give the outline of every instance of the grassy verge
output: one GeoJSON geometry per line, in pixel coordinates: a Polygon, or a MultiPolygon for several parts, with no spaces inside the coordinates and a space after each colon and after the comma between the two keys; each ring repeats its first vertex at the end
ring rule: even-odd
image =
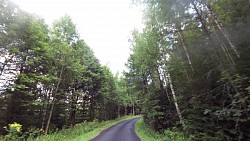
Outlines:
{"type": "Polygon", "coordinates": [[[147,127],[144,122],[143,118],[142,118],[136,122],[135,127],[136,133],[142,141],[191,141],[191,138],[186,138],[182,133],[174,131],[169,130],[165,130],[163,134],[160,134],[147,127]]]}
{"type": "Polygon", "coordinates": [[[124,120],[133,118],[136,116],[127,116],[113,120],[102,122],[95,121],[93,122],[87,122],[79,124],[72,128],[62,130],[48,135],[44,135],[34,139],[32,138],[28,139],[28,141],[87,141],[93,138],[99,134],[99,133],[115,124],[124,120]]]}

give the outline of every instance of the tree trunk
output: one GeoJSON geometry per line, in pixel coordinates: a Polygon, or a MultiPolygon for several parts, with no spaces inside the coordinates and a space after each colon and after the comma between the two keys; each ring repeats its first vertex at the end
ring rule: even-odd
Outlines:
{"type": "Polygon", "coordinates": [[[169,103],[171,106],[171,102],[169,94],[167,88],[167,78],[165,72],[164,73],[164,78],[165,88],[165,92],[166,92],[169,103]]]}
{"type": "Polygon", "coordinates": [[[62,75],[64,67],[63,64],[60,71],[59,79],[57,83],[56,88],[53,93],[53,97],[52,104],[51,108],[49,112],[49,116],[47,122],[46,129],[45,130],[45,134],[49,133],[48,132],[51,119],[55,104],[57,92],[58,92],[59,86],[61,82],[62,75]]]}
{"type": "Polygon", "coordinates": [[[175,93],[175,92],[171,79],[170,74],[168,77],[170,87],[174,101],[174,102],[178,116],[179,116],[180,123],[182,124],[183,128],[185,128],[185,124],[183,120],[182,115],[179,108],[177,100],[175,93]]]}
{"type": "Polygon", "coordinates": [[[44,100],[45,99],[47,100],[45,101],[44,102],[44,108],[42,116],[42,124],[41,129],[44,129],[45,125],[45,123],[48,111],[49,105],[49,103],[48,105],[51,96],[51,92],[50,94],[51,90],[45,90],[44,100]]]}
{"type": "Polygon", "coordinates": [[[209,11],[212,16],[212,18],[213,18],[216,25],[222,34],[225,38],[232,49],[238,58],[240,58],[240,55],[235,46],[231,40],[228,33],[227,32],[224,28],[223,29],[219,21],[218,20],[217,16],[216,15],[213,11],[211,5],[207,3],[205,3],[205,4],[209,11]]]}
{"type": "MultiPolygon", "coordinates": [[[[165,73],[165,71],[163,71],[162,75],[160,74],[159,69],[161,67],[158,67],[157,71],[158,77],[160,84],[161,93],[162,92],[166,91],[164,92],[166,92],[169,103],[170,105],[171,103],[170,98],[168,93],[167,90],[167,81],[165,73]],[[163,79],[164,80],[161,80],[161,76],[163,79]],[[164,85],[165,83],[165,87],[164,89],[164,85]]],[[[166,63],[166,59],[164,59],[165,61],[166,63]]]]}
{"type": "Polygon", "coordinates": [[[54,109],[55,102],[55,98],[53,98],[52,103],[52,104],[51,108],[49,112],[49,116],[47,122],[46,128],[45,131],[45,136],[48,132],[50,123],[52,115],[52,113],[54,109]]]}
{"type": "Polygon", "coordinates": [[[219,52],[218,48],[212,39],[211,35],[210,35],[209,31],[206,26],[205,22],[203,21],[202,16],[199,11],[195,3],[193,1],[192,4],[194,7],[194,9],[198,17],[197,17],[201,24],[201,27],[202,29],[205,33],[211,44],[211,47],[213,47],[216,54],[219,62],[221,63],[224,68],[222,69],[224,69],[226,65],[225,64],[219,52]]]}
{"type": "Polygon", "coordinates": [[[193,73],[194,73],[193,65],[192,65],[189,53],[188,54],[187,47],[186,49],[187,44],[181,30],[178,26],[177,28],[177,32],[181,40],[181,44],[186,55],[188,62],[193,73]]]}
{"type": "Polygon", "coordinates": [[[127,104],[125,107],[125,115],[127,115],[127,104]]]}
{"type": "MultiPolygon", "coordinates": [[[[218,49],[211,37],[210,33],[209,33],[207,28],[199,12],[199,11],[194,2],[192,2],[192,6],[193,5],[195,10],[202,25],[202,27],[209,40],[214,48],[215,51],[219,61],[222,65],[222,69],[220,70],[224,71],[228,70],[224,61],[218,51],[218,49]]],[[[229,78],[229,82],[232,86],[236,92],[237,94],[239,91],[236,85],[231,78],[229,78]]]]}
{"type": "Polygon", "coordinates": [[[71,127],[74,127],[76,122],[76,109],[77,111],[76,106],[78,100],[78,96],[75,98],[74,94],[75,90],[72,94],[72,101],[71,106],[70,119],[70,123],[71,127]]]}
{"type": "Polygon", "coordinates": [[[85,96],[83,94],[82,99],[82,117],[86,116],[85,115],[85,107],[86,103],[85,100],[85,96]]]}
{"type": "Polygon", "coordinates": [[[90,109],[89,113],[90,117],[90,121],[93,121],[94,119],[94,95],[91,95],[90,102],[90,109]]]}
{"type": "MultiPolygon", "coordinates": [[[[235,65],[235,62],[233,58],[230,54],[226,46],[223,42],[224,41],[219,41],[219,43],[223,51],[226,55],[226,57],[230,63],[232,67],[233,69],[235,65]]],[[[217,38],[219,38],[218,36],[217,38]]]]}
{"type": "MultiPolygon", "coordinates": [[[[193,1],[192,4],[194,6],[194,10],[195,10],[198,17],[198,19],[201,23],[202,26],[201,27],[204,31],[210,42],[212,47],[213,47],[219,61],[222,65],[223,66],[223,70],[227,69],[226,68],[226,65],[221,56],[219,52],[218,48],[212,39],[212,38],[209,32],[207,27],[206,27],[205,23],[202,18],[202,16],[199,11],[197,7],[193,1]]],[[[225,52],[223,53],[227,56],[228,54],[225,52]]],[[[222,49],[223,51],[223,48],[221,45],[222,49]]],[[[230,65],[232,66],[231,62],[230,65]]]]}
{"type": "Polygon", "coordinates": [[[118,105],[117,114],[118,114],[118,118],[120,118],[120,105],[118,105]]]}
{"type": "Polygon", "coordinates": [[[158,74],[158,79],[160,86],[160,90],[163,90],[163,83],[161,79],[161,75],[159,71],[159,67],[160,68],[158,65],[156,68],[157,76],[158,74]]]}
{"type": "Polygon", "coordinates": [[[134,117],[135,113],[135,105],[133,101],[132,103],[132,114],[134,117]]]}

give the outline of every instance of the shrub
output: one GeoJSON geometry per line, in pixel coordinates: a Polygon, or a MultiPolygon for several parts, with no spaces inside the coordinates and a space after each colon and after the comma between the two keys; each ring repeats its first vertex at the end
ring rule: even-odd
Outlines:
{"type": "Polygon", "coordinates": [[[22,140],[21,131],[22,129],[22,125],[18,123],[15,122],[11,124],[8,124],[8,127],[5,126],[4,129],[9,133],[5,136],[4,137],[4,141],[18,141],[22,140]]]}

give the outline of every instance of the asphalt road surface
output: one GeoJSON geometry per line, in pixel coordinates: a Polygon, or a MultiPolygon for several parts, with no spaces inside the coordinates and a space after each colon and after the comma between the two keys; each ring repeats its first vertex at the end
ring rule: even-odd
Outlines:
{"type": "Polygon", "coordinates": [[[137,120],[141,118],[139,117],[137,118],[135,118],[123,121],[111,127],[106,130],[105,130],[98,135],[98,136],[91,140],[92,141],[141,141],[137,135],[136,135],[135,131],[135,127],[134,125],[137,120]]]}

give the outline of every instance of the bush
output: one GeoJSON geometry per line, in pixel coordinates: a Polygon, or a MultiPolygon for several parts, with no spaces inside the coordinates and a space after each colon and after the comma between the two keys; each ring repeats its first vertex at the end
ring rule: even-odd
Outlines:
{"type": "Polygon", "coordinates": [[[149,127],[144,123],[144,119],[143,118],[139,120],[138,120],[135,125],[136,130],[136,134],[144,141],[192,141],[192,138],[194,137],[188,136],[190,137],[185,137],[183,133],[179,131],[175,131],[174,129],[170,130],[169,129],[164,131],[163,133],[159,133],[155,131],[149,127]]]}
{"type": "Polygon", "coordinates": [[[8,127],[5,126],[4,129],[9,133],[3,138],[4,140],[5,141],[20,141],[24,138],[21,136],[22,125],[18,123],[15,122],[11,124],[8,124],[8,127]]]}

